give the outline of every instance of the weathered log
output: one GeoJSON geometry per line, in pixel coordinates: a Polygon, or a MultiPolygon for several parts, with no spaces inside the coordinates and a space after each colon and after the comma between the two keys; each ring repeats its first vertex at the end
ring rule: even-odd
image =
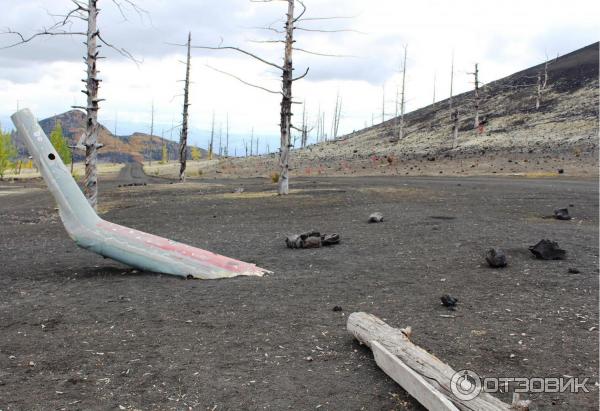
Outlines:
{"type": "Polygon", "coordinates": [[[460,410],[474,410],[487,411],[510,410],[511,406],[483,391],[473,399],[465,400],[457,397],[452,390],[452,377],[457,373],[454,369],[423,349],[411,342],[405,333],[398,329],[391,327],[380,319],[370,314],[362,312],[354,312],[347,319],[347,330],[360,342],[372,347],[372,342],[375,341],[413,370],[456,405],[460,410]]]}
{"type": "Polygon", "coordinates": [[[454,411],[459,410],[445,396],[438,391],[421,376],[414,371],[388,350],[376,341],[371,341],[371,348],[373,352],[375,360],[378,366],[396,382],[400,385],[412,396],[416,399],[429,410],[454,411]]]}

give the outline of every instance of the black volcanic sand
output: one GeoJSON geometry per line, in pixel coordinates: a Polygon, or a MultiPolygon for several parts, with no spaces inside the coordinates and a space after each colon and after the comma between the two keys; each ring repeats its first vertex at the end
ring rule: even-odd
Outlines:
{"type": "Polygon", "coordinates": [[[590,377],[590,394],[530,394],[534,409],[597,410],[598,349],[598,181],[560,179],[351,177],[292,180],[292,195],[276,198],[273,184],[264,179],[209,181],[216,185],[164,184],[117,188],[128,181],[126,174],[124,180],[100,184],[105,219],[259,264],[275,273],[266,277],[200,281],[136,271],[76,247],[64,231],[51,197],[41,182],[0,183],[0,410],[58,409],[290,409],[365,410],[420,409],[418,404],[376,367],[369,349],[359,345],[345,330],[347,316],[354,311],[371,312],[396,327],[413,326],[413,341],[457,369],[469,368],[483,376],[550,377],[570,376],[590,377]],[[312,229],[341,234],[341,244],[326,249],[286,250],[284,236],[312,229]],[[527,248],[546,237],[568,251],[566,261],[537,261],[527,248]],[[483,255],[489,247],[499,247],[507,253],[508,268],[489,269],[483,255]],[[569,207],[571,222],[545,218],[560,207],[569,207]],[[456,311],[448,311],[439,301],[444,293],[459,299],[456,311]],[[369,214],[382,211],[385,221],[380,224],[367,224],[369,214]],[[246,189],[242,194],[231,194],[240,185],[246,189]]]}

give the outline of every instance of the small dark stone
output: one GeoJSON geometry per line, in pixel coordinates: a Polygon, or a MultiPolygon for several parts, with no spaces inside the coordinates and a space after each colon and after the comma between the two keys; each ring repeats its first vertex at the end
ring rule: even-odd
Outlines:
{"type": "Polygon", "coordinates": [[[507,267],[507,259],[505,253],[500,249],[490,248],[486,253],[485,258],[489,266],[495,268],[507,267]]]}
{"type": "Polygon", "coordinates": [[[337,305],[333,307],[332,311],[337,312],[343,311],[342,307],[341,306],[337,306],[337,305]]]}
{"type": "Polygon", "coordinates": [[[448,294],[444,294],[441,298],[442,305],[450,309],[454,309],[455,308],[458,301],[458,299],[453,297],[448,294]]]}
{"type": "Polygon", "coordinates": [[[570,220],[571,218],[571,216],[569,214],[569,210],[566,208],[561,208],[559,209],[555,209],[554,212],[554,217],[558,220],[570,220]]]}
{"type": "Polygon", "coordinates": [[[559,170],[558,168],[558,174],[563,174],[564,173],[564,169],[560,168],[559,170]]]}
{"type": "Polygon", "coordinates": [[[580,273],[580,270],[576,268],[569,268],[568,271],[568,273],[572,274],[576,274],[580,273]]]}
{"type": "Polygon", "coordinates": [[[383,222],[384,219],[382,213],[378,212],[374,212],[376,213],[373,213],[369,216],[368,221],[370,223],[376,223],[383,222]]]}
{"type": "Polygon", "coordinates": [[[322,246],[327,246],[337,244],[340,242],[340,238],[339,234],[335,233],[334,234],[324,235],[321,236],[322,246]]]}
{"type": "Polygon", "coordinates": [[[558,243],[550,240],[543,239],[533,246],[530,246],[529,249],[535,256],[536,258],[546,260],[560,260],[564,259],[566,255],[566,250],[560,249],[558,243]]]}
{"type": "Polygon", "coordinates": [[[321,238],[319,237],[308,237],[303,241],[303,245],[302,248],[320,248],[322,244],[321,243],[321,238]]]}

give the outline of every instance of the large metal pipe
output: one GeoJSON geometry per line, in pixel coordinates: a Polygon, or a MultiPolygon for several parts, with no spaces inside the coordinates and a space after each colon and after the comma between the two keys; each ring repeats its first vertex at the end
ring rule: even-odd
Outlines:
{"type": "Polygon", "coordinates": [[[81,247],[139,269],[179,276],[206,279],[226,278],[243,275],[261,276],[268,271],[251,264],[236,260],[204,250],[126,227],[111,223],[100,218],[89,204],[75,181],[29,109],[22,109],[11,116],[19,134],[26,144],[58,206],[61,219],[69,236],[81,247]]]}

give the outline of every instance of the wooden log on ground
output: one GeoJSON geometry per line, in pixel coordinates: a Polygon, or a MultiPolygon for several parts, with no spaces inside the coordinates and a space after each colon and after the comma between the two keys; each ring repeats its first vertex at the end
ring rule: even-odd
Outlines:
{"type": "MultiPolygon", "coordinates": [[[[463,400],[452,392],[452,377],[457,373],[454,369],[420,347],[412,343],[402,330],[391,327],[375,316],[362,312],[354,312],[347,319],[347,329],[357,340],[371,348],[375,347],[374,352],[382,362],[386,354],[381,352],[381,347],[395,357],[420,376],[436,390],[455,404],[458,409],[463,410],[493,411],[506,410],[512,410],[511,405],[505,403],[483,391],[473,399],[463,400]]],[[[391,369],[399,370],[397,364],[387,368],[381,367],[386,373],[391,369]]],[[[397,381],[404,377],[387,374],[397,381]]],[[[426,388],[418,388],[426,396],[426,388]]],[[[433,407],[432,410],[444,410],[449,409],[433,407]]],[[[414,396],[408,387],[404,388],[414,396]]],[[[420,401],[424,406],[428,405],[420,401]]],[[[437,400],[432,400],[438,404],[437,400]]]]}

